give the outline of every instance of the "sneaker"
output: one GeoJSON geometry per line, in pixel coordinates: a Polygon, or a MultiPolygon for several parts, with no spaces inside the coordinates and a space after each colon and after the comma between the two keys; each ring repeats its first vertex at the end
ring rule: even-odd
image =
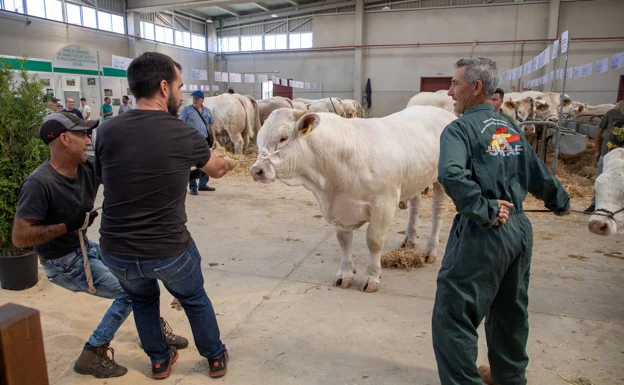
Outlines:
{"type": "Polygon", "coordinates": [[[591,213],[595,212],[595,205],[591,204],[588,208],[583,211],[586,213],[591,213]]]}
{"type": "Polygon", "coordinates": [[[199,187],[198,191],[214,191],[217,190],[213,187],[207,186],[206,186],[199,187]]]}
{"type": "Polygon", "coordinates": [[[229,360],[229,355],[227,351],[219,358],[215,359],[208,359],[209,365],[210,366],[209,371],[209,376],[213,378],[221,377],[227,374],[227,364],[229,360]]]}
{"type": "Polygon", "coordinates": [[[169,344],[179,350],[187,348],[189,343],[187,338],[174,334],[172,329],[166,320],[161,317],[161,324],[166,337],[169,344]]]}
{"type": "Polygon", "coordinates": [[[190,192],[191,195],[198,195],[198,191],[195,189],[191,189],[190,192]]]}
{"type": "Polygon", "coordinates": [[[86,343],[81,354],[75,363],[74,370],[78,373],[84,375],[92,375],[97,378],[106,378],[119,377],[124,375],[128,372],[127,368],[117,364],[114,359],[114,350],[107,344],[97,347],[86,343]],[[107,356],[109,351],[111,352],[111,357],[107,356]]]}
{"type": "Polygon", "coordinates": [[[170,353],[169,358],[165,362],[158,364],[152,364],[152,377],[158,380],[167,378],[170,374],[171,370],[171,366],[177,361],[179,357],[179,353],[178,353],[176,348],[170,345],[170,353]]]}
{"type": "Polygon", "coordinates": [[[492,377],[490,367],[486,365],[483,365],[478,367],[478,372],[483,382],[487,385],[497,385],[497,384],[492,377]]]}

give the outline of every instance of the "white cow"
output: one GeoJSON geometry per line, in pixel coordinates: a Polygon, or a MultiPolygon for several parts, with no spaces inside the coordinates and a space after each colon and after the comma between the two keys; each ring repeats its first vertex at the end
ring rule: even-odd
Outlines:
{"type": "Polygon", "coordinates": [[[259,110],[260,124],[262,125],[264,122],[273,111],[280,108],[293,108],[293,105],[290,99],[284,97],[278,96],[274,96],[274,97],[263,99],[257,101],[259,110]]]}
{"type": "Polygon", "coordinates": [[[342,117],[345,117],[345,114],[341,99],[334,97],[327,97],[329,98],[317,99],[318,100],[311,99],[299,98],[293,99],[293,103],[298,102],[304,103],[305,105],[312,104],[316,104],[320,103],[326,106],[328,112],[334,113],[342,117]]]}
{"type": "MultiPolygon", "coordinates": [[[[536,119],[536,103],[534,99],[530,97],[523,97],[512,99],[511,96],[505,95],[503,104],[501,106],[501,110],[509,116],[513,118],[515,124],[520,125],[521,122],[528,121],[536,119]]],[[[534,134],[536,129],[534,125],[524,125],[522,127],[524,134],[534,134]]]]}
{"type": "Polygon", "coordinates": [[[380,257],[390,225],[400,202],[408,201],[408,225],[403,245],[414,244],[422,191],[434,183],[432,227],[425,251],[428,262],[433,263],[438,253],[440,225],[446,204],[446,194],[437,180],[437,165],[439,157],[441,131],[456,118],[453,114],[431,106],[412,107],[383,118],[365,119],[345,119],[329,113],[309,114],[297,110],[280,109],[273,112],[262,127],[258,137],[259,155],[250,171],[255,181],[270,183],[278,179],[289,186],[300,185],[312,192],[326,221],[335,227],[343,255],[334,285],[345,289],[352,285],[355,272],[352,251],[353,231],[369,222],[366,235],[370,258],[359,290],[371,293],[378,290],[381,274],[380,257]]]}
{"type": "Polygon", "coordinates": [[[348,99],[342,99],[341,101],[345,114],[345,118],[349,119],[354,118],[364,118],[365,116],[363,107],[356,100],[348,99]]]}
{"type": "Polygon", "coordinates": [[[211,110],[215,123],[215,129],[217,136],[222,135],[229,136],[234,145],[236,154],[243,154],[247,148],[250,138],[254,138],[254,110],[253,105],[250,99],[238,94],[230,94],[226,93],[215,97],[206,98],[204,104],[211,110]]]}
{"type": "Polygon", "coordinates": [[[439,91],[437,92],[421,92],[417,94],[408,101],[407,107],[419,105],[420,106],[433,106],[441,108],[446,110],[454,114],[454,105],[455,101],[448,95],[439,91]]]}
{"type": "Polygon", "coordinates": [[[589,218],[588,225],[590,232],[600,235],[608,236],[616,233],[624,227],[624,148],[617,148],[610,151],[603,159],[604,163],[603,173],[597,177],[594,186],[596,201],[596,213],[589,218]]]}
{"type": "Polygon", "coordinates": [[[609,110],[616,108],[618,104],[604,104],[593,106],[586,104],[578,104],[570,114],[570,119],[577,122],[590,123],[598,124],[609,110]]]}

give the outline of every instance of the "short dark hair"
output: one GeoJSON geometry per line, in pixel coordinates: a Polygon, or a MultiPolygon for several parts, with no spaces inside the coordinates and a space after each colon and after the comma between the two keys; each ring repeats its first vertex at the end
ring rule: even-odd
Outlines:
{"type": "Polygon", "coordinates": [[[494,92],[494,94],[499,94],[502,100],[504,98],[504,94],[505,94],[503,90],[501,88],[497,88],[494,92]]]}
{"type": "Polygon", "coordinates": [[[231,88],[229,88],[227,92],[231,94],[233,94],[236,92],[231,88]]]}
{"type": "Polygon", "coordinates": [[[154,96],[159,89],[161,81],[164,80],[170,84],[175,80],[176,76],[175,68],[177,67],[180,72],[182,70],[182,66],[167,55],[155,52],[146,52],[141,55],[132,61],[127,70],[127,77],[130,89],[137,100],[143,98],[150,98],[154,96]]]}
{"type": "Polygon", "coordinates": [[[85,99],[84,97],[79,100],[81,101],[86,101],[86,97],[85,99]]]}
{"type": "Polygon", "coordinates": [[[126,95],[125,95],[121,98],[124,99],[128,99],[129,101],[129,97],[126,95]]]}
{"type": "Polygon", "coordinates": [[[109,100],[111,100],[111,98],[107,96],[104,98],[104,101],[109,100]]]}

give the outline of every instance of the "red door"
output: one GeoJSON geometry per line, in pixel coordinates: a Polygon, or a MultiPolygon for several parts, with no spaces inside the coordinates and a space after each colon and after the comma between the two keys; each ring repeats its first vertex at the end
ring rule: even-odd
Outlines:
{"type": "Polygon", "coordinates": [[[451,85],[452,77],[421,77],[420,92],[435,92],[439,90],[448,90],[451,85]]]}
{"type": "MultiPolygon", "coordinates": [[[[279,85],[275,83],[273,83],[273,96],[280,96],[285,97],[291,99],[293,98],[293,88],[291,87],[279,85]]],[[[293,79],[288,79],[291,80],[293,79]]]]}
{"type": "Polygon", "coordinates": [[[624,75],[620,75],[619,81],[619,85],[618,90],[616,103],[622,100],[624,100],[624,75]]]}

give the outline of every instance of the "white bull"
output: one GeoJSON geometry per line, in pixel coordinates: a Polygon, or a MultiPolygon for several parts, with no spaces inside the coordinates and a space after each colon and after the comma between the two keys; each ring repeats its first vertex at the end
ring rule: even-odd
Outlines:
{"type": "Polygon", "coordinates": [[[617,148],[610,151],[603,159],[604,165],[602,174],[597,177],[594,186],[596,201],[596,213],[589,218],[588,225],[590,232],[600,235],[608,236],[616,233],[624,227],[624,148],[617,148]]]}
{"type": "Polygon", "coordinates": [[[439,235],[443,212],[446,205],[446,194],[437,181],[437,166],[440,150],[440,135],[444,128],[456,118],[453,114],[431,106],[415,106],[383,118],[347,120],[329,113],[309,114],[297,110],[280,109],[273,112],[262,127],[258,137],[259,155],[250,171],[255,181],[270,183],[278,179],[289,186],[300,185],[312,192],[326,221],[335,227],[343,255],[334,285],[344,288],[352,286],[355,272],[352,252],[353,232],[368,222],[366,237],[370,258],[360,288],[364,292],[378,291],[381,275],[380,257],[390,225],[400,202],[408,201],[408,223],[403,245],[413,245],[417,235],[417,224],[422,192],[433,183],[434,189],[431,232],[425,250],[428,262],[433,263],[438,253],[439,235]]]}
{"type": "Polygon", "coordinates": [[[274,96],[274,97],[263,99],[257,101],[259,110],[260,124],[262,125],[264,122],[273,111],[280,108],[293,108],[293,105],[290,99],[284,97],[278,96],[274,96]]]}
{"type": "Polygon", "coordinates": [[[254,119],[255,113],[252,102],[249,98],[236,94],[225,94],[214,97],[206,98],[204,104],[211,110],[215,123],[215,130],[217,135],[228,135],[234,144],[236,154],[243,154],[247,148],[250,138],[254,138],[254,119]]]}
{"type": "Polygon", "coordinates": [[[451,97],[444,93],[439,91],[437,92],[421,92],[417,94],[408,101],[407,107],[414,106],[433,106],[441,108],[446,110],[454,114],[454,101],[451,97]]]}
{"type": "Polygon", "coordinates": [[[585,104],[578,104],[570,114],[570,119],[577,122],[590,123],[598,124],[609,110],[616,108],[617,104],[604,104],[593,106],[585,104]]]}

